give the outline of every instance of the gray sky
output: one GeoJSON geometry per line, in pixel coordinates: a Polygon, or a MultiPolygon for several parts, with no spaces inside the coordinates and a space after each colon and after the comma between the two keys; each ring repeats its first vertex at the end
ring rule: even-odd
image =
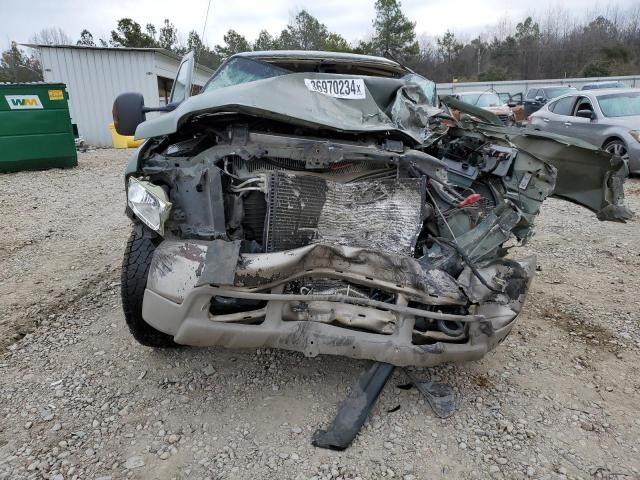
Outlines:
{"type": "MultiPolygon", "coordinates": [[[[11,39],[25,43],[32,34],[44,28],[60,27],[75,41],[84,27],[90,30],[96,39],[100,37],[107,39],[119,18],[130,17],[141,24],[152,23],[158,25],[167,17],[176,25],[183,42],[189,30],[202,31],[208,0],[24,0],[20,1],[0,0],[0,5],[11,3],[11,8],[2,8],[0,19],[0,46],[5,49],[11,39]]],[[[305,8],[327,25],[330,30],[338,32],[350,41],[362,39],[372,32],[371,23],[374,16],[374,0],[323,0],[319,2],[304,2],[300,0],[212,0],[205,37],[206,42],[211,46],[222,42],[222,34],[232,27],[252,41],[263,27],[272,33],[279,33],[298,9],[305,8]]],[[[403,0],[403,10],[417,25],[416,30],[419,35],[437,36],[449,29],[463,36],[484,32],[501,19],[509,17],[512,22],[520,20],[528,14],[537,13],[541,18],[560,9],[575,20],[582,20],[586,13],[618,6],[621,10],[638,4],[638,0],[563,0],[403,0]]]]}

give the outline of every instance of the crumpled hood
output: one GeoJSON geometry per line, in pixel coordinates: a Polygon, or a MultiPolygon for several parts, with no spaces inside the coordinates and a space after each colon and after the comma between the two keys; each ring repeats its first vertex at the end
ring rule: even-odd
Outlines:
{"type": "Polygon", "coordinates": [[[424,102],[424,98],[416,98],[416,86],[403,80],[389,78],[313,73],[295,73],[231,86],[196,95],[181,103],[175,110],[144,122],[137,127],[135,139],[156,137],[176,132],[185,121],[197,114],[226,112],[241,113],[316,129],[321,128],[356,133],[397,131],[418,143],[422,141],[424,129],[420,115],[413,115],[417,122],[408,125],[403,121],[398,122],[393,117],[405,112],[401,105],[399,109],[395,98],[412,109],[424,102]],[[365,98],[337,98],[310,90],[305,83],[305,79],[320,80],[338,80],[363,79],[365,87],[365,98]],[[413,90],[412,94],[399,96],[397,91],[413,90]]]}

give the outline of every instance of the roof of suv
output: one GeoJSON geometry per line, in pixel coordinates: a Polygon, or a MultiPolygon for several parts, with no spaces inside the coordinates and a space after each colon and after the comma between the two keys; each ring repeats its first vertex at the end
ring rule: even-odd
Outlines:
{"type": "Polygon", "coordinates": [[[279,64],[284,63],[330,63],[344,65],[355,64],[378,69],[393,73],[398,75],[402,75],[410,72],[407,68],[392,60],[382,57],[339,52],[320,51],[288,50],[277,50],[273,51],[256,51],[244,52],[233,55],[230,59],[238,57],[249,58],[266,62],[279,64]]]}
{"type": "Polygon", "coordinates": [[[339,52],[304,50],[272,50],[270,51],[251,51],[239,53],[233,56],[237,56],[255,58],[263,60],[270,58],[286,58],[307,60],[317,59],[341,61],[357,61],[374,62],[391,66],[401,67],[398,63],[392,60],[382,57],[339,52]]]}

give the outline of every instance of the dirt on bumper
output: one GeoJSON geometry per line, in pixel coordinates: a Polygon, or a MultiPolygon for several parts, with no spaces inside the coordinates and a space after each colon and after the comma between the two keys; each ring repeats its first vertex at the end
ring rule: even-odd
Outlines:
{"type": "Polygon", "coordinates": [[[520,261],[501,259],[480,265],[475,274],[467,267],[455,278],[441,270],[427,268],[413,258],[357,248],[318,244],[281,252],[262,254],[242,254],[232,241],[163,241],[154,253],[143,302],[143,318],[155,328],[173,336],[177,343],[196,346],[223,346],[231,348],[280,348],[302,352],[307,356],[329,354],[381,361],[400,366],[426,366],[479,359],[506,337],[522,307],[527,290],[535,271],[535,257],[530,257],[520,261]],[[286,291],[287,283],[302,278],[330,278],[391,293],[396,303],[385,303],[368,298],[346,294],[291,294],[286,291]],[[238,298],[264,302],[258,309],[216,316],[209,311],[213,297],[238,298]],[[417,326],[416,319],[464,324],[464,336],[456,338],[421,331],[417,326]],[[486,281],[481,282],[476,273],[486,281]]]}

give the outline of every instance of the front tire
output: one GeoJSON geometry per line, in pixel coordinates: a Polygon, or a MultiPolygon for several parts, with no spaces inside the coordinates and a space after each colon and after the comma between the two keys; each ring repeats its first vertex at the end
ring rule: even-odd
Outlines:
{"type": "Polygon", "coordinates": [[[134,338],[141,344],[145,346],[159,348],[174,348],[179,346],[171,336],[157,330],[145,322],[142,316],[142,308],[143,298],[150,266],[154,251],[159,241],[158,237],[154,237],[150,231],[140,223],[135,223],[125,249],[121,273],[121,295],[124,314],[127,325],[134,338]]]}
{"type": "Polygon", "coordinates": [[[628,151],[625,143],[621,140],[616,139],[608,142],[603,146],[603,150],[610,154],[619,156],[624,160],[628,162],[629,158],[628,151]]]}

